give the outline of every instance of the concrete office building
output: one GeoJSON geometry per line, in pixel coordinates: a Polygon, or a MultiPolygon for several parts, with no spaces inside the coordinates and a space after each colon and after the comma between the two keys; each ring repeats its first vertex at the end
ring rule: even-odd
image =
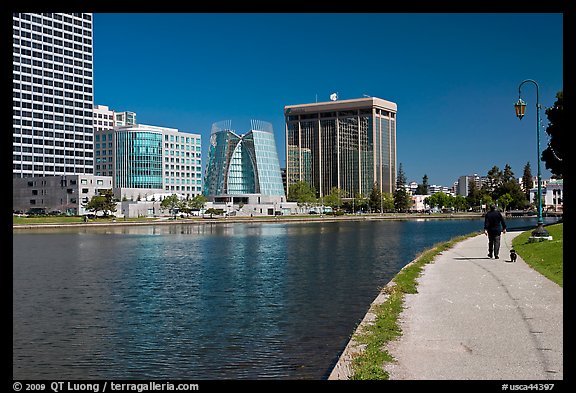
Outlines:
{"type": "Polygon", "coordinates": [[[94,165],[93,158],[93,45],[92,40],[93,26],[91,13],[13,13],[13,68],[13,178],[81,174],[92,174],[94,165]]]}
{"type": "Polygon", "coordinates": [[[115,194],[119,199],[128,200],[143,200],[153,196],[176,194],[183,198],[196,196],[202,194],[201,135],[183,132],[176,129],[139,124],[118,127],[97,129],[94,136],[95,142],[95,174],[111,176],[113,179],[115,194]]]}
{"type": "Polygon", "coordinates": [[[90,174],[77,175],[44,176],[21,178],[13,178],[13,210],[26,213],[31,209],[37,213],[48,214],[53,211],[69,215],[80,215],[88,213],[82,206],[94,196],[99,195],[101,190],[112,190],[112,178],[108,176],[97,176],[90,174]]]}
{"type": "Polygon", "coordinates": [[[267,122],[252,120],[251,130],[242,135],[231,129],[231,121],[215,122],[212,127],[205,179],[204,195],[217,207],[220,203],[230,212],[261,215],[288,214],[296,207],[296,203],[287,203],[285,195],[273,131],[271,124],[267,122]]]}
{"type": "Polygon", "coordinates": [[[345,198],[351,198],[360,193],[368,196],[376,183],[382,192],[390,193],[394,191],[396,180],[396,119],[397,107],[396,103],[373,97],[365,98],[285,106],[286,135],[287,187],[299,181],[305,181],[315,187],[319,197],[329,194],[332,188],[336,187],[342,190],[345,198]]]}

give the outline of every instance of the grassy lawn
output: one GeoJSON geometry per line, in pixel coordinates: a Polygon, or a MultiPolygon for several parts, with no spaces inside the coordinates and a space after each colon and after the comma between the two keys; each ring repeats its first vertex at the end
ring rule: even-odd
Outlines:
{"type": "Polygon", "coordinates": [[[74,223],[79,223],[83,222],[82,217],[74,216],[32,216],[28,217],[24,216],[13,216],[13,224],[21,224],[25,225],[30,224],[51,224],[74,223]]]}
{"type": "Polygon", "coordinates": [[[563,223],[551,225],[545,227],[554,240],[529,243],[528,239],[531,235],[531,231],[524,232],[516,237],[512,243],[513,246],[524,261],[534,269],[560,286],[563,287],[563,223]]]}
{"type": "MultiPolygon", "coordinates": [[[[13,216],[13,225],[17,224],[20,225],[49,224],[83,223],[83,217],[79,216],[13,216]]],[[[116,221],[121,221],[142,222],[154,220],[156,218],[141,217],[139,218],[117,218],[116,221]]],[[[88,223],[104,223],[111,222],[115,218],[111,216],[109,217],[99,217],[95,219],[89,219],[88,223]]]]}

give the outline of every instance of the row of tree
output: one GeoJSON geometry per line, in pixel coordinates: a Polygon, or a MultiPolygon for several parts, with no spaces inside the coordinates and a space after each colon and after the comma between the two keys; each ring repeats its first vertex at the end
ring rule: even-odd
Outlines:
{"type": "Polygon", "coordinates": [[[335,210],[344,210],[350,212],[380,212],[403,211],[409,210],[412,205],[411,197],[403,185],[406,183],[406,177],[400,164],[394,193],[382,193],[378,184],[375,183],[370,194],[366,195],[358,193],[352,198],[345,199],[343,190],[333,186],[330,192],[322,197],[319,197],[315,187],[304,181],[300,181],[290,185],[288,192],[287,200],[291,202],[297,202],[299,206],[306,208],[322,205],[331,207],[335,210]]]}
{"type": "MultiPolygon", "coordinates": [[[[467,196],[459,195],[455,196],[441,192],[436,193],[424,199],[424,203],[431,209],[449,209],[458,211],[481,210],[483,206],[497,204],[503,209],[519,209],[524,210],[530,208],[530,189],[534,187],[530,165],[529,161],[525,166],[521,186],[508,163],[502,171],[497,166],[493,166],[487,173],[486,180],[480,187],[472,178],[469,183],[469,192],[467,196]]],[[[406,177],[400,163],[394,193],[381,193],[378,184],[374,184],[370,195],[356,194],[354,198],[343,199],[343,190],[333,187],[328,195],[319,198],[314,187],[303,181],[298,182],[290,186],[288,196],[288,201],[297,202],[299,206],[308,207],[320,205],[329,206],[336,210],[372,212],[403,212],[411,209],[413,205],[411,196],[405,187],[406,177]]],[[[416,194],[425,195],[429,194],[428,176],[424,175],[422,183],[417,186],[416,194]]]]}

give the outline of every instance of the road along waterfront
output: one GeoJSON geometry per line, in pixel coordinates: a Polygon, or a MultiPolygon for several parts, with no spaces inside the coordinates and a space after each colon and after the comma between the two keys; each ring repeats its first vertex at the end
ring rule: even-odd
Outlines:
{"type": "MultiPolygon", "coordinates": [[[[79,227],[15,231],[13,235],[13,378],[82,379],[86,378],[275,379],[325,379],[353,331],[381,287],[422,250],[440,241],[481,229],[480,219],[440,220],[386,220],[291,223],[220,223],[216,225],[181,224],[169,225],[79,227]]],[[[518,225],[527,225],[532,220],[514,219],[518,225]]]]}

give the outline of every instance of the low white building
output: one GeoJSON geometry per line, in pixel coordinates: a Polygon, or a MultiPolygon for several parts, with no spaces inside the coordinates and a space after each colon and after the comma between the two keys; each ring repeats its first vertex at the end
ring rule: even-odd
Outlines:
{"type": "Polygon", "coordinates": [[[426,198],[430,197],[430,195],[411,195],[412,205],[409,210],[417,212],[424,212],[430,206],[427,206],[424,202],[426,198]]]}
{"type": "MultiPolygon", "coordinates": [[[[555,180],[557,179],[552,179],[547,181],[543,181],[542,192],[543,204],[542,209],[545,213],[547,211],[562,212],[563,210],[563,179],[555,180]]],[[[530,202],[535,203],[538,193],[538,188],[537,187],[530,189],[530,202]]]]}

